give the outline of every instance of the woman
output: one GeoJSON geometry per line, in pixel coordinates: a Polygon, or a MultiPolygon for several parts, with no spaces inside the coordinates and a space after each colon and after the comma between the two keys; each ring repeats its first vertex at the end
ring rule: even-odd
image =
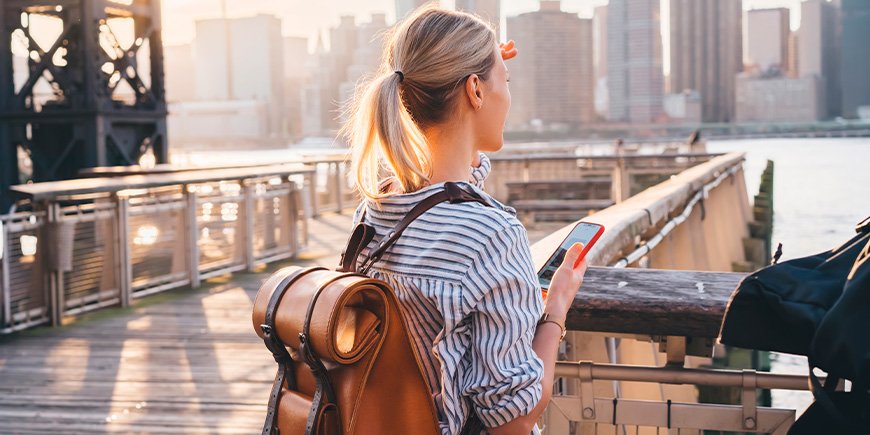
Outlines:
{"type": "Polygon", "coordinates": [[[357,189],[364,198],[353,220],[356,225],[365,208],[365,220],[382,238],[418,201],[438,191],[445,181],[453,181],[482,195],[493,207],[477,203],[439,204],[414,221],[369,274],[394,286],[431,387],[443,434],[459,434],[467,419],[479,419],[491,434],[526,434],[537,432],[535,424],[551,397],[557,351],[567,311],[582,282],[586,264],[571,268],[581,249],[579,244],[570,249],[562,266],[555,275],[544,304],[529,250],[527,234],[514,212],[481,190],[490,164],[484,153],[498,151],[502,146],[503,128],[510,104],[507,69],[503,60],[516,54],[511,45],[500,46],[491,27],[472,15],[425,6],[396,26],[386,44],[380,73],[361,89],[352,107],[344,132],[350,141],[357,189]]]}

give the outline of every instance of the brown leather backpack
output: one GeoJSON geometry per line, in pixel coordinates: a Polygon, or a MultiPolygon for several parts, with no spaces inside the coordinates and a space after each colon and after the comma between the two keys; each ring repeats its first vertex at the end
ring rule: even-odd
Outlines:
{"type": "MultiPolygon", "coordinates": [[[[270,397],[263,434],[299,435],[342,434],[440,434],[434,402],[416,350],[412,343],[396,297],[387,283],[365,276],[368,270],[401,235],[408,224],[436,204],[446,201],[453,203],[473,201],[491,205],[475,193],[448,181],[442,189],[421,201],[380,242],[368,258],[357,269],[357,257],[375,236],[374,228],[364,223],[364,214],[350,238],[337,270],[333,271],[322,267],[286,267],[273,274],[260,288],[254,304],[253,326],[279,364],[270,397]]],[[[483,425],[473,412],[462,430],[463,434],[481,433],[483,425]]]]}

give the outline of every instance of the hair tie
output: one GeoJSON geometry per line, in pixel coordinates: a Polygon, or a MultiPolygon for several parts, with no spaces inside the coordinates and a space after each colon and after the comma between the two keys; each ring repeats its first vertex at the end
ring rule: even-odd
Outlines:
{"type": "Polygon", "coordinates": [[[397,70],[393,72],[399,76],[399,80],[401,83],[404,79],[404,75],[401,71],[397,70]]]}

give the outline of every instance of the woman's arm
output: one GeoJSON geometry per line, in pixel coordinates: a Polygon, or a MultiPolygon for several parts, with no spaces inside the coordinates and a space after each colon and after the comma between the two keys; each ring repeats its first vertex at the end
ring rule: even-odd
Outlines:
{"type": "MultiPolygon", "coordinates": [[[[544,375],[541,381],[542,389],[541,399],[532,411],[526,415],[517,418],[503,425],[489,429],[491,435],[528,435],[550,402],[555,376],[555,364],[557,360],[559,343],[562,329],[557,325],[551,322],[544,322],[537,326],[532,346],[534,351],[543,362],[544,370],[544,375]]],[[[572,268],[584,245],[578,243],[572,246],[568,251],[562,264],[553,277],[549,291],[545,309],[545,313],[550,313],[548,320],[554,320],[564,326],[567,313],[581,285],[587,265],[585,259],[581,261],[576,270],[572,268]]]]}

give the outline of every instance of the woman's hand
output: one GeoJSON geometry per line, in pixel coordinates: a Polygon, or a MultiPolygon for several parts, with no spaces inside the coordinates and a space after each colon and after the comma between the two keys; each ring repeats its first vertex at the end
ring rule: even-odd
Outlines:
{"type": "Polygon", "coordinates": [[[572,245],[566,253],[562,263],[552,277],[550,286],[547,293],[547,311],[556,316],[560,316],[563,320],[582,284],[584,275],[587,268],[587,263],[585,258],[578,263],[576,269],[574,265],[585,245],[579,242],[572,245]]]}
{"type": "Polygon", "coordinates": [[[516,56],[519,53],[515,47],[515,42],[512,40],[510,40],[506,43],[500,43],[499,47],[501,54],[503,60],[508,60],[516,56]]]}

